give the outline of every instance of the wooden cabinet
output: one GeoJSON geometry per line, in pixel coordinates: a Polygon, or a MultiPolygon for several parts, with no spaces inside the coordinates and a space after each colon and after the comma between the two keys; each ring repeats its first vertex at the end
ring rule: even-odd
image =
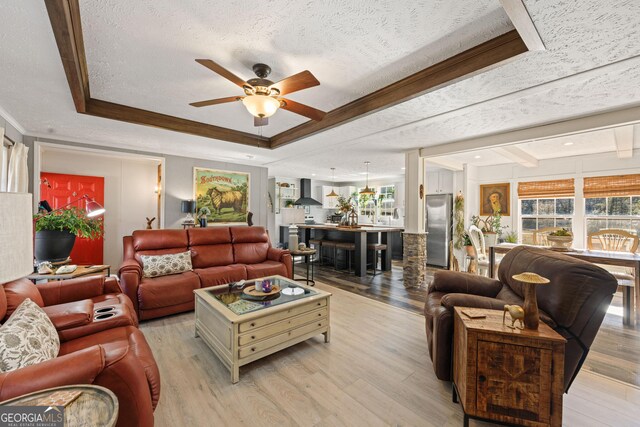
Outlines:
{"type": "Polygon", "coordinates": [[[432,171],[426,173],[426,194],[438,194],[453,193],[453,172],[444,170],[442,171],[432,171]]]}
{"type": "Polygon", "coordinates": [[[564,356],[565,339],[542,322],[537,331],[512,329],[502,324],[502,312],[497,310],[486,310],[472,309],[474,313],[482,313],[486,318],[472,319],[462,313],[466,308],[455,307],[454,312],[454,346],[453,361],[454,391],[463,407],[466,427],[469,417],[527,426],[562,426],[562,411],[564,356]]]}

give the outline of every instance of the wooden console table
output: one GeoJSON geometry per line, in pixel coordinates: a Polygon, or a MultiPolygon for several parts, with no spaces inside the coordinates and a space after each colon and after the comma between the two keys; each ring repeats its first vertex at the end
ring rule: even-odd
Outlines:
{"type": "Polygon", "coordinates": [[[464,426],[468,426],[469,418],[488,420],[510,424],[532,426],[562,426],[562,404],[564,385],[564,350],[566,340],[547,325],[541,322],[538,331],[511,329],[502,323],[503,311],[454,307],[453,375],[454,381],[453,391],[454,403],[459,399],[464,412],[464,426]],[[487,318],[471,319],[460,311],[469,310],[483,314],[487,318]]]}

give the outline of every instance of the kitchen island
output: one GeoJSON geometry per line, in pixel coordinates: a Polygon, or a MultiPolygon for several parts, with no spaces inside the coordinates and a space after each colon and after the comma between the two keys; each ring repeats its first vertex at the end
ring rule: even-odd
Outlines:
{"type": "MultiPolygon", "coordinates": [[[[362,277],[366,276],[367,264],[367,244],[376,243],[387,244],[388,250],[382,252],[382,270],[385,271],[391,270],[392,250],[395,240],[400,238],[403,228],[385,226],[365,225],[360,228],[344,228],[331,224],[296,224],[299,230],[301,241],[308,245],[311,239],[328,240],[332,241],[351,242],[355,243],[354,263],[356,276],[362,277]]],[[[286,226],[281,226],[281,237],[283,237],[283,228],[289,228],[286,226]]],[[[373,257],[368,261],[373,262],[373,257]]]]}

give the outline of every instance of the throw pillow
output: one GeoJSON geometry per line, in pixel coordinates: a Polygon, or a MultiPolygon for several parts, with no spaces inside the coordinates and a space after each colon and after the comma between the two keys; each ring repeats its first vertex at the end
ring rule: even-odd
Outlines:
{"type": "Polygon", "coordinates": [[[143,277],[149,278],[177,274],[187,271],[192,271],[191,255],[190,251],[180,253],[157,255],[141,255],[141,259],[143,264],[143,277]]]}
{"type": "Polygon", "coordinates": [[[60,343],[58,334],[54,326],[43,310],[35,303],[27,298],[18,307],[0,329],[0,372],[7,372],[43,362],[57,357],[60,349],[60,343]]]}

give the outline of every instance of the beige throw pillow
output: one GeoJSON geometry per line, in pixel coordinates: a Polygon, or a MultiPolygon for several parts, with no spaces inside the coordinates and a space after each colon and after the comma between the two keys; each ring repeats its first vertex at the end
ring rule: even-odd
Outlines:
{"type": "Polygon", "coordinates": [[[44,311],[28,297],[18,307],[0,329],[0,372],[7,372],[43,362],[57,357],[60,349],[60,343],[58,334],[53,324],[44,311]]]}
{"type": "Polygon", "coordinates": [[[157,255],[141,255],[141,259],[143,264],[143,277],[149,278],[169,275],[181,273],[187,271],[192,271],[191,255],[190,251],[180,253],[157,255]]]}

